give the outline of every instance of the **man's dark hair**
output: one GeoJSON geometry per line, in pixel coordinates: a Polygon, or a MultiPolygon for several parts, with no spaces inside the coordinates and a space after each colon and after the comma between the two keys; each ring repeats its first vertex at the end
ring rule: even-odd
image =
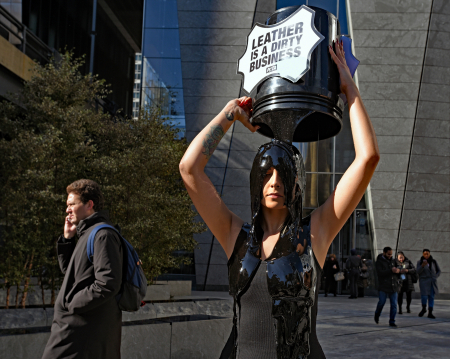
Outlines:
{"type": "Polygon", "coordinates": [[[430,250],[428,249],[423,249],[423,252],[430,252],[430,250]]]}
{"type": "Polygon", "coordinates": [[[390,247],[384,247],[383,249],[383,253],[387,253],[387,252],[392,250],[392,248],[390,247]]]}
{"type": "Polygon", "coordinates": [[[73,193],[79,195],[81,201],[85,204],[90,200],[92,200],[94,204],[93,210],[97,212],[103,209],[104,202],[104,198],[99,185],[95,181],[87,179],[80,179],[70,184],[66,189],[68,194],[73,193]]]}

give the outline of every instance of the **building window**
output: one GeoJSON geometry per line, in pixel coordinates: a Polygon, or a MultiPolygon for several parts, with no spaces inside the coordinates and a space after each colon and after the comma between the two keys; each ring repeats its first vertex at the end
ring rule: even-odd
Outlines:
{"type": "Polygon", "coordinates": [[[177,8],[177,0],[147,0],[145,5],[146,11],[144,25],[142,56],[142,96],[143,106],[158,105],[162,110],[163,116],[172,124],[181,130],[181,135],[184,136],[185,128],[185,119],[183,89],[181,67],[180,49],[177,8]]]}

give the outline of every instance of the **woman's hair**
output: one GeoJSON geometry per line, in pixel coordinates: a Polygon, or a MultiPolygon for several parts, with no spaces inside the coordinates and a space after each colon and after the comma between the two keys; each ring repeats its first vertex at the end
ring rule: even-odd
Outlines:
{"type": "Polygon", "coordinates": [[[285,204],[289,211],[289,213],[281,229],[281,234],[285,231],[291,223],[301,219],[302,213],[302,205],[306,182],[306,177],[304,165],[302,157],[298,149],[292,145],[274,139],[269,143],[263,145],[259,148],[252,165],[252,169],[250,175],[250,183],[252,220],[257,236],[262,230],[261,226],[263,219],[263,215],[261,209],[261,202],[264,178],[268,170],[273,167],[279,174],[283,182],[284,188],[285,204]]]}
{"type": "Polygon", "coordinates": [[[93,209],[97,212],[103,209],[104,202],[104,198],[101,190],[99,185],[95,181],[87,179],[81,179],[72,183],[66,188],[67,194],[73,193],[78,195],[83,204],[86,204],[89,200],[93,201],[94,205],[93,209]]]}
{"type": "Polygon", "coordinates": [[[335,258],[333,259],[337,260],[336,255],[332,253],[332,254],[329,255],[329,258],[335,258]]]}

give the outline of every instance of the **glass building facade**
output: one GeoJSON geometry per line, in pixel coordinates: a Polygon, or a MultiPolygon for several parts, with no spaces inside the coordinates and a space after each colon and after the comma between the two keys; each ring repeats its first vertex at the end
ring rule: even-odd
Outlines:
{"type": "Polygon", "coordinates": [[[177,0],[146,0],[143,37],[142,62],[141,103],[142,107],[155,105],[160,107],[167,120],[181,130],[181,136],[184,136],[185,128],[185,120],[183,90],[180,48],[177,6],[177,0]]]}
{"type": "MultiPolygon", "coordinates": [[[[303,156],[307,175],[307,187],[305,195],[304,212],[304,217],[324,203],[330,196],[344,173],[353,161],[355,157],[355,153],[349,119],[348,107],[346,106],[344,113],[342,131],[335,137],[317,142],[303,143],[296,144],[303,156]]],[[[373,263],[374,259],[374,253],[369,214],[364,196],[359,204],[337,236],[330,247],[329,252],[336,254],[341,268],[345,268],[345,263],[350,254],[350,250],[355,248],[357,252],[366,263],[369,269],[368,289],[376,289],[376,283],[373,263]]],[[[346,4],[345,0],[299,0],[277,0],[277,9],[289,6],[298,5],[316,6],[326,10],[338,17],[342,35],[348,35],[346,4]]],[[[346,290],[346,281],[340,282],[338,290],[346,290]]]]}
{"type": "Polygon", "coordinates": [[[82,72],[87,74],[91,71],[109,84],[112,92],[104,101],[104,108],[113,113],[120,109],[127,115],[132,115],[132,105],[134,69],[133,67],[135,54],[140,48],[142,36],[142,26],[143,0],[128,0],[126,7],[120,0],[106,0],[98,2],[96,7],[92,0],[67,1],[63,0],[22,0],[22,22],[38,37],[51,48],[58,51],[73,50],[76,57],[87,56],[82,72]],[[96,16],[95,33],[92,32],[94,6],[96,10],[96,16]],[[92,37],[95,41],[94,53],[91,54],[92,37]]]}
{"type": "MultiPolygon", "coordinates": [[[[140,100],[134,99],[133,114],[137,116],[139,109],[135,107],[140,103],[141,108],[156,106],[160,108],[166,121],[180,130],[179,137],[185,137],[185,115],[179,33],[177,0],[145,0],[142,53],[139,59],[140,66],[136,60],[135,85],[135,92],[140,85],[140,100]]],[[[191,280],[195,289],[196,283],[194,260],[194,253],[181,250],[172,253],[176,257],[187,257],[191,259],[191,264],[182,265],[178,268],[171,268],[164,274],[159,276],[159,280],[191,280]]]]}
{"type": "Polygon", "coordinates": [[[140,109],[141,88],[142,68],[142,55],[141,53],[137,53],[135,57],[135,72],[133,90],[133,107],[132,118],[137,119],[139,115],[140,109]]]}

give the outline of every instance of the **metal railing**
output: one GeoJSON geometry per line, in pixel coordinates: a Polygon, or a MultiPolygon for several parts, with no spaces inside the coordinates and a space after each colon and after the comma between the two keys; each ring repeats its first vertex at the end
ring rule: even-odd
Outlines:
{"type": "Polygon", "coordinates": [[[43,65],[47,64],[51,56],[57,52],[48,46],[34,34],[23,24],[12,15],[3,7],[0,4],[0,36],[5,38],[17,48],[29,57],[43,65]]]}

